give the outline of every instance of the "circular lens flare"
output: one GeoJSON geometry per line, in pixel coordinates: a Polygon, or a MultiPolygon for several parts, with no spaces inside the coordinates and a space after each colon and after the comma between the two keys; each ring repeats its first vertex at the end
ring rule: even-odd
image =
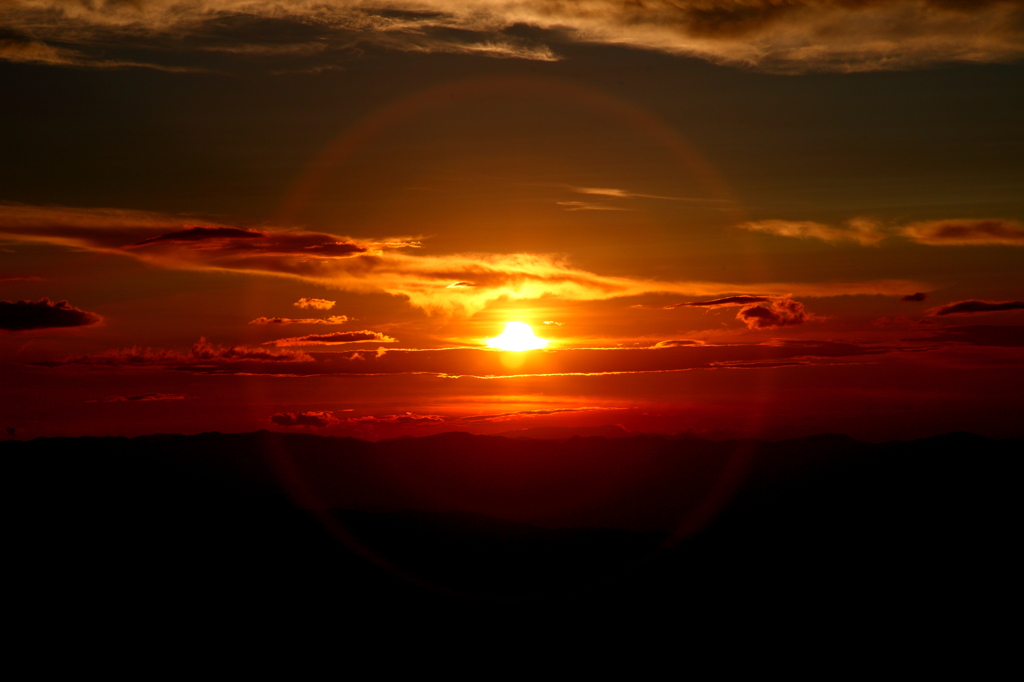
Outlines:
{"type": "Polygon", "coordinates": [[[504,330],[499,336],[486,340],[489,347],[507,351],[523,351],[541,349],[546,347],[550,341],[536,337],[530,325],[522,322],[514,321],[506,323],[504,330]]]}

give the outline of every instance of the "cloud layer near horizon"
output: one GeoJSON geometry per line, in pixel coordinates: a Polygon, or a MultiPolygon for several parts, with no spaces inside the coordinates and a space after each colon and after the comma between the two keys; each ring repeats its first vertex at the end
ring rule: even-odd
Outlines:
{"type": "Polygon", "coordinates": [[[559,43],[572,42],[628,46],[778,72],[859,71],[909,68],[944,62],[994,62],[1014,60],[1024,54],[1024,11],[1021,0],[658,0],[640,3],[624,0],[355,0],[199,0],[189,3],[166,0],[71,2],[63,0],[9,0],[0,7],[0,21],[13,35],[0,50],[0,58],[54,64],[110,66],[100,49],[114,46],[242,55],[252,58],[263,56],[301,56],[315,59],[320,68],[337,63],[339,53],[370,46],[409,52],[451,52],[540,60],[557,60],[559,43]],[[516,29],[526,26],[544,31],[536,36],[516,29]]]}
{"type": "Polygon", "coordinates": [[[494,378],[517,376],[545,376],[625,374],[713,369],[765,368],[850,360],[854,358],[916,350],[932,345],[926,339],[918,346],[777,340],[759,344],[704,344],[674,341],[645,348],[595,348],[517,353],[517,362],[509,366],[507,352],[471,348],[376,350],[298,353],[283,349],[276,352],[260,348],[219,346],[202,339],[188,352],[155,348],[130,348],[83,356],[76,356],[34,364],[47,367],[87,367],[106,370],[121,368],[154,368],[205,374],[228,374],[294,376],[430,374],[445,378],[468,377],[494,378]]]}
{"type": "Polygon", "coordinates": [[[535,299],[549,295],[569,300],[594,301],[660,293],[707,297],[755,291],[764,296],[904,295],[907,291],[928,290],[926,283],[898,280],[815,283],[729,283],[696,281],[670,282],[630,277],[600,275],[573,267],[562,257],[535,253],[418,255],[403,248],[420,246],[411,239],[360,240],[328,234],[273,230],[246,230],[224,225],[205,225],[202,232],[171,216],[131,211],[0,205],[0,235],[19,241],[51,243],[85,250],[119,254],[171,269],[216,270],[291,277],[342,290],[363,293],[384,293],[404,297],[413,305],[428,312],[473,314],[497,299],[535,299]]]}

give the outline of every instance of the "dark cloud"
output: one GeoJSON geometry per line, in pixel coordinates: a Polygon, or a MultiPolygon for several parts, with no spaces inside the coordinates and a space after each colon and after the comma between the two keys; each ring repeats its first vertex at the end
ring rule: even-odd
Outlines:
{"type": "Polygon", "coordinates": [[[228,346],[215,345],[202,338],[186,353],[167,349],[141,348],[136,347],[109,350],[102,353],[71,357],[37,364],[48,366],[78,365],[116,367],[141,367],[198,368],[215,369],[224,363],[293,363],[314,361],[312,357],[302,352],[284,350],[276,351],[268,349],[242,346],[228,346]]]}
{"type": "Polygon", "coordinates": [[[333,345],[369,341],[385,343],[392,343],[398,340],[379,332],[367,330],[355,331],[337,332],[325,334],[315,334],[299,337],[282,338],[269,342],[265,345],[289,346],[304,345],[333,345]]]}
{"type": "Polygon", "coordinates": [[[995,302],[975,300],[965,300],[944,305],[928,311],[930,315],[937,316],[971,314],[978,314],[1019,310],[1024,309],[1024,301],[1015,301],[995,302]]]}
{"type": "Polygon", "coordinates": [[[938,246],[975,245],[997,245],[1024,246],[1024,225],[1020,221],[1003,219],[951,219],[913,223],[901,229],[903,235],[919,243],[938,246]]]}
{"type": "Polygon", "coordinates": [[[294,413],[286,412],[274,414],[270,419],[273,424],[283,427],[303,427],[322,428],[338,424],[340,421],[334,417],[332,413],[327,411],[310,411],[294,413]]]}
{"type": "Polygon", "coordinates": [[[144,246],[164,242],[197,242],[211,240],[242,239],[249,239],[266,238],[266,234],[261,232],[229,227],[210,227],[196,226],[187,229],[150,238],[137,243],[132,246],[144,246]]]}
{"type": "Polygon", "coordinates": [[[768,302],[772,300],[770,297],[742,295],[706,301],[686,302],[664,307],[667,309],[672,309],[682,307],[704,307],[713,308],[718,307],[739,306],[757,303],[768,302]]]}
{"type": "Polygon", "coordinates": [[[669,348],[689,346],[702,345],[702,341],[686,339],[679,340],[667,340],[661,341],[655,344],[654,348],[669,348]]]}
{"type": "Polygon", "coordinates": [[[761,329],[800,325],[809,320],[812,316],[806,312],[802,303],[789,299],[779,299],[771,301],[770,306],[758,305],[752,305],[742,308],[737,314],[737,319],[744,321],[750,329],[761,329]]]}
{"type": "Polygon", "coordinates": [[[83,311],[70,305],[66,300],[52,303],[47,297],[34,302],[25,300],[16,302],[0,301],[0,329],[10,331],[21,331],[51,328],[62,328],[88,326],[100,323],[103,319],[99,314],[83,311]]]}
{"type": "Polygon", "coordinates": [[[805,311],[803,304],[786,297],[775,297],[744,295],[704,301],[686,302],[666,307],[666,309],[685,307],[717,308],[722,307],[743,306],[736,317],[752,329],[760,329],[800,325],[813,317],[805,311]]]}
{"type": "MultiPolygon", "coordinates": [[[[102,400],[101,402],[143,402],[160,401],[183,400],[191,396],[181,394],[150,393],[146,394],[127,396],[112,396],[102,400]]],[[[89,402],[97,402],[95,401],[86,401],[89,402]]]]}
{"type": "Polygon", "coordinates": [[[335,236],[318,233],[290,232],[265,232],[229,227],[193,227],[188,229],[153,237],[131,245],[126,248],[140,248],[164,245],[199,249],[214,255],[219,252],[225,255],[254,255],[261,254],[284,255],[303,255],[325,258],[344,257],[367,252],[369,248],[351,241],[339,241],[335,236]]]}
{"type": "Polygon", "coordinates": [[[11,438],[17,437],[16,436],[17,431],[15,427],[13,427],[7,426],[6,428],[5,426],[5,431],[8,437],[11,438]]]}
{"type": "Polygon", "coordinates": [[[323,318],[290,318],[276,317],[272,318],[260,317],[253,320],[248,324],[276,326],[282,326],[292,324],[338,325],[343,324],[349,320],[348,316],[340,315],[323,318]]]}
{"type": "Polygon", "coordinates": [[[919,302],[927,300],[929,298],[927,293],[918,292],[913,294],[904,296],[900,299],[903,301],[910,302],[919,302]]]}

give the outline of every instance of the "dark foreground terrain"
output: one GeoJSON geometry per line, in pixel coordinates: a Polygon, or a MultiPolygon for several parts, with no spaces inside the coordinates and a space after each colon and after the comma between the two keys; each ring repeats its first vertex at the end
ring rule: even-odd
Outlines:
{"type": "Polygon", "coordinates": [[[376,443],[297,434],[262,433],[63,439],[0,443],[8,511],[9,613],[24,631],[109,631],[114,638],[188,625],[189,631],[350,626],[362,632],[445,637],[453,623],[476,634],[528,624],[531,633],[589,630],[622,633],[734,632],[741,627],[777,636],[782,631],[896,642],[910,633],[952,641],[991,624],[995,614],[1019,607],[1019,441],[994,441],[967,434],[873,445],[834,435],[772,443],[753,441],[718,442],[657,436],[529,440],[453,433],[376,443]]]}

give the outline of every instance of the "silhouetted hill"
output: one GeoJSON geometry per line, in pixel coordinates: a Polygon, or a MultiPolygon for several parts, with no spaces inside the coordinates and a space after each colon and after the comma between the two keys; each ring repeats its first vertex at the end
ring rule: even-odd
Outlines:
{"type": "Polygon", "coordinates": [[[15,561],[15,583],[56,609],[118,608],[137,617],[188,608],[258,619],[270,613],[303,613],[308,608],[342,609],[353,618],[509,603],[573,614],[575,619],[642,618],[676,608],[711,618],[725,612],[793,609],[824,619],[897,607],[927,627],[975,613],[984,600],[1000,600],[1015,578],[1020,441],[995,441],[964,433],[875,446],[835,434],[773,443],[750,440],[716,442],[645,435],[542,440],[452,433],[375,443],[302,434],[261,433],[60,439],[0,443],[11,530],[6,543],[15,561]]]}

